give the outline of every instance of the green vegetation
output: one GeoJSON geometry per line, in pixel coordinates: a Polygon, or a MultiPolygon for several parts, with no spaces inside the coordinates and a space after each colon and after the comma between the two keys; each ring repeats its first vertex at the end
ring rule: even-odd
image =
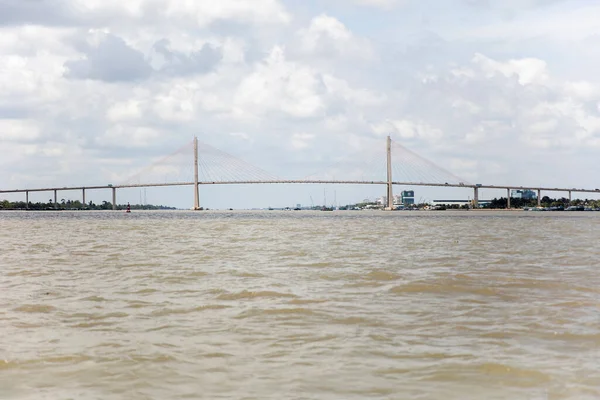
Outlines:
{"type": "MultiPolygon", "coordinates": [[[[432,209],[439,210],[466,210],[472,208],[472,206],[468,204],[459,205],[457,204],[446,204],[442,205],[437,205],[432,209]]],[[[418,208],[423,209],[427,207],[429,205],[422,205],[420,204],[418,208]]]]}
{"type": "MultiPolygon", "coordinates": [[[[28,208],[29,210],[112,210],[112,202],[103,201],[101,204],[96,204],[91,201],[87,204],[83,204],[78,200],[73,201],[71,200],[61,199],[55,206],[53,200],[49,199],[48,203],[38,202],[35,203],[29,202],[28,207],[24,201],[11,202],[7,200],[0,201],[0,210],[24,210],[28,208]]],[[[135,205],[130,205],[131,210],[173,210],[176,208],[159,205],[143,205],[137,204],[135,205]]],[[[117,210],[125,210],[128,206],[125,204],[117,204],[117,210]]]]}
{"type": "MultiPolygon", "coordinates": [[[[563,208],[565,209],[570,206],[583,206],[591,208],[600,208],[600,200],[576,199],[570,201],[566,197],[556,199],[545,196],[541,200],[541,206],[545,208],[563,208]]],[[[529,199],[511,198],[511,208],[538,207],[537,199],[529,199]]],[[[495,198],[488,204],[482,205],[482,208],[497,209],[503,209],[507,208],[507,199],[503,197],[499,198],[500,199],[495,198]]]]}

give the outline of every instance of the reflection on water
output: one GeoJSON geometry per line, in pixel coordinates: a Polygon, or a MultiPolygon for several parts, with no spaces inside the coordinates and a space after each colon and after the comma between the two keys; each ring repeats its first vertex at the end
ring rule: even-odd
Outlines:
{"type": "Polygon", "coordinates": [[[363,399],[367,398],[478,399],[599,399],[600,395],[600,279],[598,272],[600,217],[597,213],[528,214],[521,212],[333,212],[135,212],[130,214],[107,212],[42,213],[0,212],[0,398],[5,399],[146,399],[204,398],[209,399],[363,399]]]}

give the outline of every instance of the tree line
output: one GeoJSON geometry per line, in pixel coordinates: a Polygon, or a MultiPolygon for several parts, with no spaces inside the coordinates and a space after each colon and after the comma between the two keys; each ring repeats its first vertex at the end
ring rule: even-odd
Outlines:
{"type": "MultiPolygon", "coordinates": [[[[580,199],[569,200],[568,198],[551,198],[547,196],[541,197],[541,206],[545,208],[553,207],[560,208],[566,208],[570,206],[582,206],[594,208],[600,208],[600,200],[580,199]]],[[[536,207],[538,206],[537,199],[510,198],[511,208],[536,207]]],[[[490,203],[481,205],[482,208],[498,209],[507,208],[507,198],[502,197],[500,198],[494,198],[490,203]]]]}
{"type": "MultiPolygon", "coordinates": [[[[103,201],[99,205],[91,201],[85,204],[78,200],[61,199],[55,206],[53,199],[49,199],[48,202],[29,202],[28,204],[24,201],[17,201],[13,202],[6,200],[0,201],[0,210],[24,210],[28,208],[30,210],[112,210],[113,206],[111,202],[103,201]]],[[[129,205],[132,210],[173,210],[177,208],[160,205],[138,204],[129,205]]],[[[127,208],[127,204],[117,204],[117,210],[124,210],[127,208]]]]}

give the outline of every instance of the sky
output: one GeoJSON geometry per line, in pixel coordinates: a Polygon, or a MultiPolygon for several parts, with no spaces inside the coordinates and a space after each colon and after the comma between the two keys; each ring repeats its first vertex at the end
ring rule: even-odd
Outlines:
{"type": "MultiPolygon", "coordinates": [[[[598,153],[600,149],[600,23],[600,3],[592,0],[252,0],[0,0],[0,189],[124,183],[137,173],[141,178],[149,166],[179,149],[190,166],[192,137],[279,177],[296,180],[350,159],[356,166],[377,148],[385,161],[385,136],[471,183],[593,188],[600,187],[598,153]]],[[[320,204],[324,201],[352,202],[385,194],[385,186],[250,185],[201,188],[201,204],[211,208],[242,208],[320,204]]],[[[194,204],[191,187],[164,189],[132,189],[119,192],[118,202],[145,202],[187,208],[194,204]]],[[[473,192],[465,190],[412,188],[419,199],[468,198],[473,192]]],[[[88,199],[98,202],[111,199],[108,191],[87,193],[88,199]]],[[[31,194],[30,201],[48,201],[51,193],[31,194]]],[[[479,198],[500,197],[504,192],[486,190],[479,198]]],[[[355,171],[350,166],[341,178],[353,179],[355,171]]],[[[79,199],[80,193],[64,192],[62,198],[79,199]]],[[[189,169],[173,179],[189,177],[189,169]]],[[[3,196],[13,201],[24,196],[3,196]]]]}

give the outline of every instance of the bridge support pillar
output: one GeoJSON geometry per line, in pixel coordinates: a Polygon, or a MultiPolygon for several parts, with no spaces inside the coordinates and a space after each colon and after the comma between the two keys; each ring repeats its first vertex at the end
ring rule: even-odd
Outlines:
{"type": "Polygon", "coordinates": [[[82,191],[82,198],[83,208],[87,207],[86,206],[86,197],[85,188],[83,188],[82,191]]]}
{"type": "Polygon", "coordinates": [[[117,209],[116,198],[116,188],[114,187],[112,187],[112,209],[115,210],[117,209]]]}
{"type": "Polygon", "coordinates": [[[537,203],[538,207],[541,207],[541,191],[542,190],[538,189],[537,194],[537,203]]]}
{"type": "Polygon", "coordinates": [[[572,200],[572,192],[570,191],[568,191],[569,198],[569,202],[573,201],[572,200]]]}
{"type": "Polygon", "coordinates": [[[26,193],[26,207],[25,207],[27,211],[29,208],[29,191],[24,192],[26,193]]]}
{"type": "Polygon", "coordinates": [[[507,188],[507,209],[510,209],[511,207],[511,197],[510,188],[507,188]]]}
{"type": "Polygon", "coordinates": [[[391,137],[387,136],[386,146],[387,160],[387,210],[394,210],[393,201],[392,169],[391,150],[391,137]]]}
{"type": "Polygon", "coordinates": [[[58,190],[54,189],[54,209],[55,209],[59,208],[57,206],[57,191],[58,190]]]}
{"type": "Polygon", "coordinates": [[[194,137],[194,203],[193,210],[200,210],[199,199],[199,185],[198,180],[199,182],[198,171],[198,142],[197,137],[194,137]]]}
{"type": "Polygon", "coordinates": [[[478,189],[476,186],[474,189],[473,204],[473,208],[478,208],[479,206],[479,198],[478,189]]]}

